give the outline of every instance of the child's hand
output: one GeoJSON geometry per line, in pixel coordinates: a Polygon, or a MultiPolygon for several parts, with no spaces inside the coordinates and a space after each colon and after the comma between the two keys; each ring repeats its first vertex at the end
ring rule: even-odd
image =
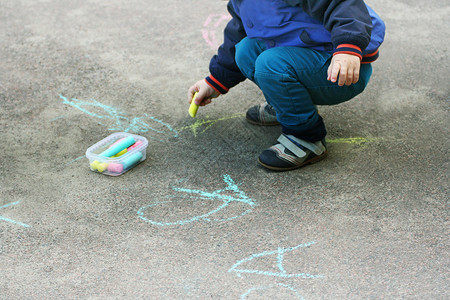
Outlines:
{"type": "Polygon", "coordinates": [[[191,103],[194,93],[198,92],[197,96],[196,97],[195,102],[197,105],[204,106],[211,103],[212,99],[218,97],[220,94],[215,91],[212,87],[208,85],[204,79],[200,80],[190,87],[188,91],[188,99],[189,103],[191,103]]]}
{"type": "Polygon", "coordinates": [[[360,59],[357,55],[345,54],[342,53],[334,55],[328,69],[328,76],[327,80],[332,82],[336,82],[339,75],[338,85],[343,86],[344,84],[348,86],[352,84],[357,83],[359,79],[360,63],[360,59]]]}

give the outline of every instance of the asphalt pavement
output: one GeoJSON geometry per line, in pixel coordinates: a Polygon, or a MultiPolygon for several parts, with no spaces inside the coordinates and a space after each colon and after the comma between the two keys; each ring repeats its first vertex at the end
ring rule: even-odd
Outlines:
{"type": "Polygon", "coordinates": [[[208,74],[209,61],[222,39],[222,31],[228,19],[225,1],[199,1],[0,0],[0,299],[449,299],[449,86],[450,4],[443,0],[419,1],[367,1],[386,22],[387,34],[367,90],[351,101],[333,107],[318,107],[328,129],[329,156],[321,162],[290,172],[270,172],[257,164],[258,154],[274,143],[280,133],[280,127],[258,127],[245,122],[246,109],[265,100],[255,84],[247,80],[199,111],[195,120],[188,115],[187,88],[208,74]],[[115,132],[127,132],[147,138],[146,160],[118,177],[92,172],[85,154],[89,147],[115,132]]]}

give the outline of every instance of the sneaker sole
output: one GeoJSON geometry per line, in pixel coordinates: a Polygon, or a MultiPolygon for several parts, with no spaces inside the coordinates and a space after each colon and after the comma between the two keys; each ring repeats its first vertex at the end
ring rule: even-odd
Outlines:
{"type": "Polygon", "coordinates": [[[262,163],[258,157],[258,163],[264,167],[271,170],[276,171],[288,171],[292,170],[297,169],[304,166],[318,162],[322,160],[327,157],[328,153],[328,151],[325,151],[325,152],[318,156],[314,157],[313,158],[302,163],[302,164],[286,168],[275,167],[262,163]]]}
{"type": "Polygon", "coordinates": [[[246,118],[247,122],[248,122],[254,125],[263,126],[273,126],[280,125],[280,123],[276,121],[276,122],[265,123],[259,122],[246,118]]]}

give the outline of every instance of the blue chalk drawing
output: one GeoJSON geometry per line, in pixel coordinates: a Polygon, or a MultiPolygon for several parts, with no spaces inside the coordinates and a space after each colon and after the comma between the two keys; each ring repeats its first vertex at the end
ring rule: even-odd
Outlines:
{"type": "MultiPolygon", "coordinates": [[[[1,220],[17,225],[28,228],[32,226],[13,220],[2,216],[0,216],[0,220],[1,220]]],[[[11,203],[1,206],[0,205],[0,209],[1,209],[16,205],[20,203],[20,201],[18,201],[16,202],[11,203]]]]}
{"type": "Polygon", "coordinates": [[[77,158],[72,160],[71,162],[67,163],[67,165],[71,164],[82,159],[86,157],[84,154],[83,156],[81,156],[77,158]]]}
{"type": "Polygon", "coordinates": [[[50,122],[51,122],[64,118],[64,116],[59,116],[57,117],[56,117],[50,120],[50,122]]]}
{"type": "Polygon", "coordinates": [[[284,278],[322,278],[324,275],[313,275],[305,273],[287,273],[283,265],[284,259],[284,255],[297,249],[302,248],[308,247],[316,243],[314,242],[309,242],[294,247],[286,248],[279,248],[273,251],[267,251],[256,254],[253,254],[249,257],[239,261],[230,268],[228,272],[236,272],[239,277],[242,277],[242,274],[254,274],[268,276],[284,278]],[[251,269],[239,269],[238,267],[243,264],[253,260],[256,258],[265,257],[268,256],[277,256],[277,266],[280,272],[275,272],[259,270],[251,269]]]}
{"type": "MultiPolygon", "coordinates": [[[[305,278],[310,279],[323,278],[323,275],[314,275],[306,273],[287,273],[284,267],[284,255],[298,249],[308,247],[316,243],[312,242],[305,243],[294,247],[286,248],[278,248],[277,250],[260,252],[262,253],[253,254],[247,258],[239,261],[230,268],[228,272],[236,272],[238,277],[242,277],[242,274],[251,274],[262,275],[280,279],[305,278]],[[238,268],[238,267],[255,259],[270,256],[272,260],[276,257],[278,272],[269,271],[253,269],[238,268]]],[[[304,299],[292,286],[281,283],[274,284],[276,285],[263,286],[251,288],[241,295],[241,299],[245,299],[252,292],[260,290],[265,290],[276,287],[287,289],[293,292],[297,298],[304,299]]]]}
{"type": "MultiPolygon", "coordinates": [[[[252,208],[256,206],[256,203],[246,196],[244,192],[240,190],[238,186],[229,175],[224,175],[223,178],[228,187],[211,192],[192,189],[171,187],[175,191],[187,195],[193,196],[198,199],[197,201],[205,200],[208,201],[222,201],[222,204],[207,213],[190,218],[171,222],[165,222],[152,220],[144,216],[145,212],[151,208],[159,205],[177,201],[163,201],[148,205],[140,208],[137,213],[141,219],[154,225],[160,226],[183,225],[198,221],[206,221],[208,222],[213,221],[217,222],[226,221],[230,221],[241,217],[251,212],[252,208]],[[250,206],[250,208],[238,215],[228,218],[217,219],[215,218],[211,218],[212,215],[228,207],[232,202],[239,202],[250,206]],[[232,192],[237,196],[231,196],[224,193],[227,192],[232,192]]],[[[176,195],[171,196],[172,197],[181,197],[176,195]]]]}
{"type": "Polygon", "coordinates": [[[280,283],[276,283],[278,284],[266,286],[262,286],[251,288],[243,294],[241,296],[241,300],[245,300],[247,296],[249,296],[252,292],[262,290],[267,290],[273,288],[280,287],[284,289],[286,289],[290,291],[294,294],[296,298],[304,300],[304,299],[299,293],[296,289],[289,285],[280,283]]]}
{"type": "MultiPolygon", "coordinates": [[[[70,100],[60,94],[59,96],[63,101],[63,103],[78,109],[86,114],[99,120],[99,124],[108,127],[108,130],[113,131],[118,131],[140,133],[145,133],[149,132],[153,134],[164,135],[168,134],[174,137],[178,137],[178,131],[176,130],[170,125],[154,117],[150,116],[145,113],[142,117],[129,118],[126,113],[122,112],[116,108],[103,104],[93,98],[89,101],[83,101],[73,98],[70,100]],[[102,123],[101,121],[108,121],[115,123],[112,126],[102,123]],[[95,109],[103,113],[97,113],[89,109],[95,109]],[[147,123],[152,122],[154,123],[153,127],[147,123]]],[[[151,134],[148,138],[154,138],[151,134]]]]}

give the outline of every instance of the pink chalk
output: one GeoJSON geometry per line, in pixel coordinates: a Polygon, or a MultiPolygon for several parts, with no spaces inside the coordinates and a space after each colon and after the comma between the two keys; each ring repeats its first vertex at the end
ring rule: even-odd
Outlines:
{"type": "Polygon", "coordinates": [[[220,47],[220,43],[216,37],[215,29],[216,31],[219,26],[221,26],[223,22],[226,22],[232,18],[227,14],[212,14],[210,15],[209,15],[205,22],[203,26],[202,33],[202,35],[205,41],[210,47],[212,50],[216,50],[219,45],[220,47]],[[219,19],[213,24],[212,25],[214,19],[219,19]]]}
{"type": "Polygon", "coordinates": [[[136,142],[136,143],[129,147],[128,147],[127,151],[130,151],[135,148],[141,145],[142,143],[143,145],[143,142],[139,140],[136,142]]]}
{"type": "Polygon", "coordinates": [[[124,166],[122,164],[118,163],[110,163],[107,168],[108,171],[114,173],[122,173],[124,169],[124,166]]]}

